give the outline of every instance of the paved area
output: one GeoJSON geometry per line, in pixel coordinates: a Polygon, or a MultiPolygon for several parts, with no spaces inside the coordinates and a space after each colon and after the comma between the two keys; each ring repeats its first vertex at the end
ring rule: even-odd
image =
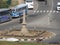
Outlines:
{"type": "MultiPolygon", "coordinates": [[[[60,12],[57,12],[55,9],[56,9],[56,4],[59,0],[53,0],[53,4],[52,4],[52,0],[48,0],[49,3],[48,3],[48,5],[44,5],[44,2],[38,2],[38,1],[36,1],[37,2],[36,5],[38,5],[38,9],[35,10],[31,10],[29,12],[31,12],[31,13],[29,13],[30,16],[27,17],[27,27],[28,27],[28,29],[33,29],[34,27],[35,29],[43,29],[44,30],[50,31],[56,33],[56,36],[51,39],[48,40],[42,41],[46,43],[49,43],[49,42],[60,42],[60,12]],[[48,20],[48,17],[49,17],[49,20],[48,20]],[[50,24],[48,25],[48,23],[50,24]],[[52,6],[52,5],[54,5],[52,6]],[[54,12],[52,13],[52,12],[54,12]],[[52,9],[53,9],[53,10],[52,9]],[[52,10],[52,11],[51,10],[52,10]]],[[[20,28],[21,27],[21,24],[19,23],[19,19],[17,18],[17,20],[16,21],[9,22],[8,24],[3,24],[3,25],[0,25],[0,30],[4,30],[4,29],[18,28],[18,29],[22,29],[20,28]],[[3,27],[3,28],[2,28],[3,27]]],[[[36,9],[36,6],[35,6],[36,9]]]]}

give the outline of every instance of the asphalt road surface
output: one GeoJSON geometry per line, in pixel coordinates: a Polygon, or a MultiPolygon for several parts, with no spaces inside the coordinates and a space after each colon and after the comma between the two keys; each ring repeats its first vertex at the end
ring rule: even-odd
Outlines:
{"type": "MultiPolygon", "coordinates": [[[[56,9],[56,5],[59,0],[48,0],[47,6],[46,4],[45,6],[45,2],[39,2],[35,0],[33,1],[35,4],[34,9],[33,10],[29,10],[28,14],[29,16],[27,18],[27,25],[28,29],[34,29],[32,28],[39,30],[45,30],[50,31],[56,33],[56,36],[50,39],[42,41],[42,42],[46,43],[55,42],[60,42],[60,12],[57,12],[56,9]]],[[[15,19],[12,20],[12,21],[1,24],[0,25],[0,30],[3,30],[15,28],[20,29],[21,28],[21,24],[19,22],[19,18],[15,19]]]]}

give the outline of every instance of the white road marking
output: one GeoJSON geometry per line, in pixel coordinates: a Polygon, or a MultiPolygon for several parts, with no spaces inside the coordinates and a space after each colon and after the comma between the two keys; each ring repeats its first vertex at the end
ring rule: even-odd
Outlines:
{"type": "Polygon", "coordinates": [[[32,13],[34,14],[38,9],[38,4],[35,0],[34,4],[36,5],[35,12],[32,13]]]}
{"type": "Polygon", "coordinates": [[[45,13],[46,11],[47,10],[42,11],[45,13]]]}
{"type": "Polygon", "coordinates": [[[34,13],[36,12],[35,10],[34,13]]]}
{"type": "Polygon", "coordinates": [[[47,14],[49,11],[50,10],[47,10],[47,14]]]}
{"type": "Polygon", "coordinates": [[[40,13],[38,12],[43,13],[41,12],[46,13],[44,12],[49,13],[59,13],[59,11],[51,10],[36,10],[38,11],[34,11],[34,13],[40,13]]]}
{"type": "Polygon", "coordinates": [[[39,11],[38,9],[37,14],[39,11]]]}
{"type": "Polygon", "coordinates": [[[40,14],[41,13],[44,11],[40,10],[40,14]]]}
{"type": "Polygon", "coordinates": [[[50,14],[51,13],[54,11],[50,10],[50,14]]]}
{"type": "Polygon", "coordinates": [[[59,13],[59,11],[55,11],[58,13],[59,13]]]}
{"type": "Polygon", "coordinates": [[[53,14],[54,13],[57,11],[53,10],[53,14]]]}

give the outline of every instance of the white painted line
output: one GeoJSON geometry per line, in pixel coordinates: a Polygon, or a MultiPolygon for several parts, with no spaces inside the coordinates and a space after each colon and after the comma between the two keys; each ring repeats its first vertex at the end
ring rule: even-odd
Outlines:
{"type": "Polygon", "coordinates": [[[55,11],[58,13],[59,13],[59,11],[55,11]]]}
{"type": "Polygon", "coordinates": [[[38,10],[38,3],[36,2],[33,3],[36,5],[36,8],[34,13],[33,14],[37,11],[36,10],[38,10]]]}
{"type": "Polygon", "coordinates": [[[50,10],[50,13],[52,13],[52,10],[50,10]]]}
{"type": "Polygon", "coordinates": [[[47,10],[42,11],[45,13],[46,11],[47,10]]]}
{"type": "Polygon", "coordinates": [[[50,10],[47,10],[47,14],[49,11],[50,10]]]}
{"type": "Polygon", "coordinates": [[[53,10],[53,14],[54,13],[57,11],[53,10]]]}
{"type": "Polygon", "coordinates": [[[39,11],[38,9],[37,14],[39,11]]]}
{"type": "Polygon", "coordinates": [[[50,13],[56,13],[54,12],[59,13],[59,11],[51,10],[46,10],[48,11],[44,10],[39,10],[41,11],[37,10],[37,12],[35,9],[34,13],[39,13],[40,11],[40,13],[44,12],[45,14],[45,12],[50,13]]]}
{"type": "Polygon", "coordinates": [[[36,41],[36,39],[33,40],[36,41]]]}
{"type": "Polygon", "coordinates": [[[31,41],[31,39],[28,39],[28,41],[31,41]]]}
{"type": "Polygon", "coordinates": [[[41,13],[44,11],[40,10],[40,14],[41,13]]]}
{"type": "Polygon", "coordinates": [[[36,12],[35,10],[34,13],[36,12]]]}
{"type": "Polygon", "coordinates": [[[21,39],[21,41],[24,41],[24,39],[21,39]]]}

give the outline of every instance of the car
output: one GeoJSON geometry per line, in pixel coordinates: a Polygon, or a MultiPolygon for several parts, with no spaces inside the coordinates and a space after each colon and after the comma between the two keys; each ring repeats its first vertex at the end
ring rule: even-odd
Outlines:
{"type": "Polygon", "coordinates": [[[57,10],[60,11],[60,2],[58,2],[57,5],[57,10]]]}
{"type": "Polygon", "coordinates": [[[28,9],[33,9],[34,8],[33,4],[35,3],[31,0],[27,0],[24,2],[28,5],[28,9]]]}

